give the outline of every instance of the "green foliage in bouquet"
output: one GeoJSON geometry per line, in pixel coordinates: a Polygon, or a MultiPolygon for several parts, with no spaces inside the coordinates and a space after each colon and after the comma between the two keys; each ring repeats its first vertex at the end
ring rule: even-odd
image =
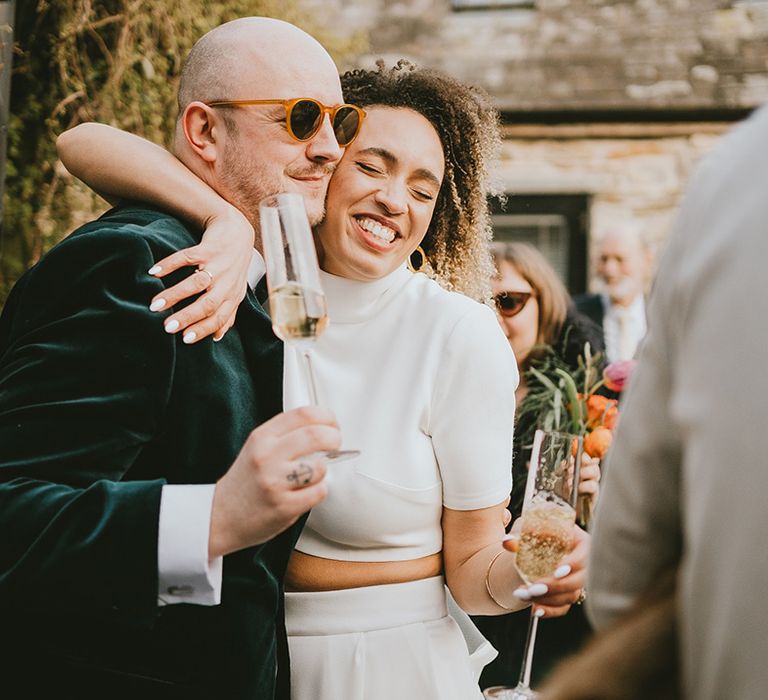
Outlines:
{"type": "Polygon", "coordinates": [[[521,445],[532,445],[533,434],[537,428],[549,431],[553,430],[583,435],[586,431],[588,414],[587,399],[603,385],[601,377],[602,353],[593,354],[588,341],[578,359],[577,368],[570,367],[549,345],[537,349],[537,360],[526,371],[525,378],[528,391],[518,410],[518,429],[524,429],[521,445]]]}
{"type": "Polygon", "coordinates": [[[98,120],[128,130],[167,146],[176,116],[175,96],[182,60],[199,36],[219,24],[241,16],[262,15],[288,20],[309,31],[325,45],[342,66],[347,58],[364,53],[368,40],[360,34],[340,39],[322,24],[322,14],[305,11],[300,0],[184,0],[24,0],[16,3],[15,43],[8,139],[8,155],[3,232],[0,241],[0,306],[18,276],[70,230],[104,211],[106,203],[66,173],[56,158],[54,142],[57,134],[83,121],[98,120]]]}

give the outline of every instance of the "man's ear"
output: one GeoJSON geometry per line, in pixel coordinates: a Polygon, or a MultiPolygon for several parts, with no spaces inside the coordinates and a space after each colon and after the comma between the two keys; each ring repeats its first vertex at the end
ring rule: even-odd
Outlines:
{"type": "Polygon", "coordinates": [[[203,103],[195,101],[189,104],[184,111],[182,118],[182,128],[188,145],[198,157],[209,163],[214,163],[222,152],[225,128],[223,122],[218,117],[214,109],[203,103]]]}

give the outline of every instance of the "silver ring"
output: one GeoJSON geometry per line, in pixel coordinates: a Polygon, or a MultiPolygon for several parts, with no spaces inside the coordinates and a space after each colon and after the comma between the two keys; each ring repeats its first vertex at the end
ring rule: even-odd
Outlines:
{"type": "Polygon", "coordinates": [[[286,477],[288,481],[292,484],[294,488],[303,488],[311,483],[314,472],[313,467],[304,462],[300,462],[297,467],[292,470],[286,477]]]}
{"type": "Polygon", "coordinates": [[[202,272],[208,275],[210,279],[209,286],[212,282],[213,284],[214,279],[213,275],[207,270],[201,267],[198,267],[197,270],[198,272],[202,272]]]}

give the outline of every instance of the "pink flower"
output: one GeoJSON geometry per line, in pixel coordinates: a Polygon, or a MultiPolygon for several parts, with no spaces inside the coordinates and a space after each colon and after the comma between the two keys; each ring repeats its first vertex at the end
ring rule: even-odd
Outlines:
{"type": "Polygon", "coordinates": [[[627,360],[610,363],[603,371],[603,378],[606,388],[612,391],[619,393],[624,389],[632,373],[636,364],[636,360],[627,360]]]}

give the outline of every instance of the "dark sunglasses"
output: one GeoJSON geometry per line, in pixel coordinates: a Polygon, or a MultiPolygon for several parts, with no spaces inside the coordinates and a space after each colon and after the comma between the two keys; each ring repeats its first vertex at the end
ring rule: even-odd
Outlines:
{"type": "Polygon", "coordinates": [[[286,121],[288,131],[291,137],[298,141],[303,142],[309,140],[317,134],[322,125],[325,113],[329,115],[336,139],[340,146],[346,146],[350,145],[359,132],[363,120],[366,114],[364,110],[354,105],[346,104],[327,106],[312,98],[297,98],[289,100],[272,99],[268,100],[222,100],[206,103],[211,107],[274,104],[283,105],[286,111],[286,121]]]}
{"type": "Polygon", "coordinates": [[[494,301],[500,314],[505,317],[514,317],[522,311],[533,294],[532,292],[526,292],[504,291],[494,296],[494,301]]]}

